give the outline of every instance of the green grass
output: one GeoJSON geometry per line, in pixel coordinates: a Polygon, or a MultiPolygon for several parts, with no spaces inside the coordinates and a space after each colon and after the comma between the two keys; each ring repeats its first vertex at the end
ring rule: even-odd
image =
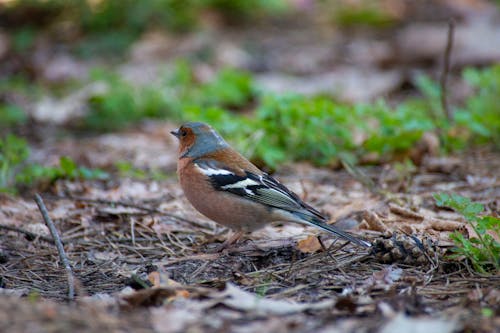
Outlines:
{"type": "Polygon", "coordinates": [[[29,118],[25,108],[30,102],[40,97],[45,89],[38,85],[32,82],[27,78],[21,75],[13,75],[0,78],[0,136],[5,136],[5,134],[12,132],[12,130],[27,123],[29,118]],[[21,103],[16,101],[25,101],[25,103],[21,103]]]}
{"type": "MultiPolygon", "coordinates": [[[[199,82],[192,67],[187,61],[179,61],[173,69],[164,73],[156,84],[134,85],[113,72],[95,69],[90,80],[104,82],[108,88],[89,96],[87,102],[88,113],[80,122],[83,129],[97,131],[114,131],[135,125],[144,119],[168,119],[176,122],[191,121],[201,121],[209,123],[222,133],[235,147],[258,164],[273,169],[288,161],[306,160],[318,165],[328,166],[337,165],[340,159],[354,163],[368,155],[376,157],[369,160],[381,162],[408,157],[410,151],[427,131],[440,134],[442,153],[448,153],[477,144],[487,144],[500,147],[500,109],[496,106],[500,92],[500,65],[482,69],[465,69],[464,80],[470,84],[474,92],[462,105],[453,108],[453,117],[448,119],[441,107],[439,84],[424,76],[417,78],[416,84],[421,93],[420,97],[406,100],[395,106],[390,106],[382,100],[368,104],[353,104],[341,103],[324,96],[308,97],[291,94],[270,94],[258,89],[249,73],[233,69],[223,69],[207,82],[199,82]]],[[[20,107],[14,104],[0,104],[0,127],[7,125],[7,130],[26,121],[26,115],[20,107]]],[[[0,83],[0,91],[11,88],[22,93],[40,90],[36,85],[26,85],[16,79],[0,83]]]]}
{"type": "Polygon", "coordinates": [[[29,150],[25,140],[9,133],[4,139],[0,139],[0,192],[12,192],[15,185],[15,177],[21,165],[29,156],[29,150]]]}
{"type": "Polygon", "coordinates": [[[126,161],[119,161],[115,163],[115,167],[118,172],[119,177],[124,177],[141,180],[149,180],[162,181],[168,178],[169,175],[157,169],[148,170],[144,170],[139,168],[134,167],[130,162],[126,161]]]}
{"type": "Polygon", "coordinates": [[[58,179],[104,179],[108,177],[108,174],[101,170],[88,168],[77,165],[71,158],[63,156],[60,158],[59,165],[54,167],[49,167],[34,163],[29,163],[30,150],[26,140],[12,134],[8,134],[4,138],[0,138],[0,192],[12,193],[16,193],[19,188],[32,186],[35,184],[43,182],[53,182],[58,179]]]}
{"type": "Polygon", "coordinates": [[[105,82],[108,88],[105,92],[91,96],[88,103],[90,111],[84,120],[84,126],[89,129],[101,131],[108,131],[120,129],[135,124],[143,118],[165,118],[182,119],[191,113],[196,116],[200,115],[199,108],[208,109],[214,107],[235,108],[247,104],[254,98],[255,94],[252,77],[247,73],[229,69],[220,71],[212,81],[205,83],[198,83],[194,81],[191,67],[184,62],[179,62],[173,72],[165,76],[161,84],[157,86],[135,86],[127,82],[114,73],[100,70],[94,71],[93,76],[94,80],[105,82]]]}
{"type": "Polygon", "coordinates": [[[472,141],[476,143],[487,143],[491,142],[495,143],[497,147],[500,147],[500,107],[499,103],[500,99],[500,64],[486,69],[479,70],[470,68],[464,71],[464,79],[475,89],[476,93],[466,101],[465,105],[457,110],[455,117],[457,125],[468,130],[472,141]]]}
{"type": "Polygon", "coordinates": [[[259,91],[249,73],[228,69],[221,70],[210,82],[196,82],[192,67],[186,62],[179,62],[174,70],[165,75],[160,85],[134,86],[114,74],[100,71],[93,78],[105,82],[110,87],[106,92],[92,96],[89,100],[90,112],[83,122],[86,127],[95,130],[116,130],[132,125],[145,118],[172,119],[178,122],[187,121],[201,121],[209,123],[217,129],[244,153],[255,161],[273,168],[286,161],[307,160],[319,165],[336,165],[341,158],[355,162],[367,154],[375,154],[378,161],[390,161],[393,157],[408,154],[425,132],[438,132],[441,136],[441,146],[443,153],[461,149],[471,144],[493,143],[500,147],[500,112],[495,104],[500,94],[499,79],[500,65],[481,70],[469,69],[464,72],[464,78],[474,88],[475,93],[467,99],[464,105],[454,110],[454,119],[448,119],[441,108],[439,84],[422,75],[416,82],[422,97],[409,99],[392,108],[384,100],[369,104],[349,104],[337,102],[325,96],[307,97],[292,94],[274,95],[259,91]],[[254,110],[250,113],[240,114],[241,110],[254,110]]]}
{"type": "Polygon", "coordinates": [[[106,56],[123,56],[131,44],[147,31],[154,30],[165,30],[178,33],[192,31],[196,29],[202,24],[207,12],[214,12],[228,22],[239,24],[263,17],[272,16],[284,12],[289,6],[285,0],[257,0],[253,1],[241,0],[146,0],[139,1],[133,0],[104,0],[100,1],[78,0],[14,0],[2,6],[0,14],[10,19],[6,26],[11,28],[14,35],[13,42],[14,50],[21,54],[28,52],[35,39],[38,32],[56,26],[64,26],[71,33],[71,37],[61,36],[63,41],[67,42],[78,54],[85,57],[106,56]]]}
{"type": "Polygon", "coordinates": [[[324,2],[324,10],[329,13],[330,13],[333,23],[341,27],[349,28],[358,27],[380,28],[384,28],[392,26],[398,22],[397,17],[386,8],[385,9],[383,1],[365,0],[353,2],[333,0],[328,0],[324,2]]]}
{"type": "Polygon", "coordinates": [[[467,222],[472,228],[478,237],[465,238],[463,234],[456,232],[451,235],[451,238],[455,244],[453,258],[460,258],[465,257],[476,271],[483,274],[497,274],[500,270],[500,244],[497,240],[500,236],[500,219],[492,216],[480,216],[484,209],[483,205],[473,202],[469,199],[455,194],[448,195],[448,194],[441,193],[434,196],[438,206],[443,207],[448,207],[463,215],[467,222]]]}
{"type": "Polygon", "coordinates": [[[27,120],[27,116],[23,109],[19,106],[14,104],[0,104],[0,130],[6,131],[10,128],[20,125],[24,124],[27,120]]]}
{"type": "Polygon", "coordinates": [[[108,174],[100,169],[95,169],[79,166],[70,158],[66,156],[62,156],[59,161],[59,165],[54,167],[49,167],[36,164],[30,164],[23,168],[22,171],[17,174],[15,179],[18,186],[30,186],[38,182],[53,182],[58,179],[68,179],[72,180],[79,179],[83,180],[100,179],[104,179],[108,178],[108,174]]]}

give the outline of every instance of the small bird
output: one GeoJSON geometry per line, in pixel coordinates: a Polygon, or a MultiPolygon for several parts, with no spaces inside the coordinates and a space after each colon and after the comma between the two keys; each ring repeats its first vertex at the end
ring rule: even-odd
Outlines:
{"type": "Polygon", "coordinates": [[[177,171],[182,189],[189,202],[202,214],[214,221],[237,232],[224,243],[228,246],[238,240],[244,232],[250,232],[260,228],[271,222],[280,221],[294,222],[317,227],[341,237],[357,245],[365,247],[371,247],[370,243],[353,236],[332,225],[327,224],[327,218],[318,211],[301,200],[298,196],[272,177],[258,168],[230,146],[213,128],[206,124],[199,122],[184,123],[178,130],[170,132],[179,140],[179,157],[177,171]]]}

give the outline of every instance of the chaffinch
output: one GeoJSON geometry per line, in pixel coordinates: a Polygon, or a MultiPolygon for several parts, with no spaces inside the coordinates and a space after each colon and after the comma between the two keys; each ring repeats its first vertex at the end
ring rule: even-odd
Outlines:
{"type": "Polygon", "coordinates": [[[202,214],[218,223],[237,231],[237,237],[233,242],[244,232],[254,231],[273,221],[289,221],[314,226],[334,234],[363,247],[371,247],[370,243],[353,236],[332,225],[327,224],[327,218],[318,211],[301,200],[298,196],[272,177],[258,168],[239,153],[230,147],[222,137],[208,125],[200,122],[190,122],[183,125],[176,131],[170,132],[179,139],[179,157],[177,171],[182,189],[190,203],[202,214]]]}

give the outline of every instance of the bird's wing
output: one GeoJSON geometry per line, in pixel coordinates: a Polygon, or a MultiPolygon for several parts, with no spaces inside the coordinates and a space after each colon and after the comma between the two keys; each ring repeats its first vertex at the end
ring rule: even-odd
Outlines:
{"type": "Polygon", "coordinates": [[[342,230],[334,226],[326,223],[326,219],[322,214],[312,207],[303,202],[296,194],[292,192],[272,177],[265,173],[257,174],[246,170],[230,168],[225,164],[212,159],[198,159],[194,161],[196,167],[210,180],[211,184],[216,190],[223,191],[257,202],[266,206],[283,210],[296,217],[293,221],[309,224],[330,232],[342,237],[358,245],[365,247],[371,247],[370,243],[353,236],[342,230]]]}
{"type": "Polygon", "coordinates": [[[292,212],[296,212],[309,215],[320,220],[324,221],[325,217],[319,212],[312,207],[303,202],[300,198],[275,179],[266,173],[258,174],[244,170],[236,170],[229,167],[218,161],[206,159],[199,159],[194,162],[201,172],[209,178],[212,185],[216,190],[228,192],[248,199],[271,207],[281,209],[292,212]]]}

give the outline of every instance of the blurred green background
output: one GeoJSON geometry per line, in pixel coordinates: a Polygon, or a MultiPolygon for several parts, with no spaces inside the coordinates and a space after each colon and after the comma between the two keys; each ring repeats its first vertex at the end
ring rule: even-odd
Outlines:
{"type": "Polygon", "coordinates": [[[323,0],[226,1],[222,0],[100,0],[0,0],[0,188],[7,191],[61,178],[102,179],[117,171],[134,170],[133,176],[145,176],[133,166],[121,163],[101,170],[95,165],[80,166],[81,162],[64,156],[50,167],[31,153],[32,149],[69,137],[94,137],[105,133],[126,131],[150,120],[178,123],[188,120],[206,121],[216,128],[259,166],[272,170],[287,162],[307,161],[320,166],[337,167],[343,163],[379,164],[396,161],[418,165],[426,154],[446,154],[482,145],[495,150],[500,146],[500,53],[494,46],[500,44],[500,33],[498,1],[481,1],[323,0]],[[451,53],[451,67],[446,79],[444,102],[442,77],[449,22],[453,22],[455,45],[451,53]]]}

